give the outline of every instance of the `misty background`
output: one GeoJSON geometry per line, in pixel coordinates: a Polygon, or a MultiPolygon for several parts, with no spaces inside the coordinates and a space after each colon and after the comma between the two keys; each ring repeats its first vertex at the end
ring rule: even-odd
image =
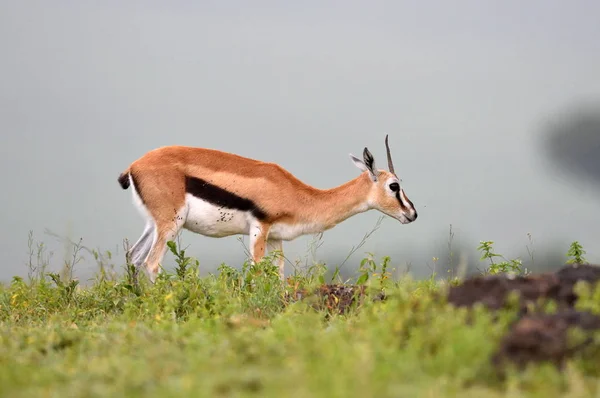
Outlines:
{"type": "MultiPolygon", "coordinates": [[[[350,275],[367,252],[391,258],[393,266],[419,277],[431,274],[435,256],[440,274],[448,262],[450,224],[455,263],[463,252],[471,269],[484,266],[476,249],[480,240],[494,240],[496,251],[531,266],[527,248],[532,237],[536,269],[562,266],[570,241],[577,240],[586,248],[589,262],[600,262],[600,19],[600,3],[591,1],[340,2],[208,1],[0,1],[0,172],[1,182],[0,281],[27,274],[28,233],[51,250],[50,270],[59,270],[70,250],[48,231],[103,251],[112,250],[116,266],[123,266],[122,239],[137,240],[145,223],[131,202],[131,191],[122,191],[116,180],[129,163],[156,147],[175,144],[214,148],[280,164],[305,182],[320,188],[334,187],[359,175],[347,154],[360,155],[367,145],[380,167],[386,167],[384,136],[388,133],[395,164],[406,191],[420,213],[417,222],[406,226],[388,217],[343,266],[350,275]]],[[[376,224],[379,213],[372,211],[357,215],[325,233],[315,256],[334,269],[376,224]]],[[[223,262],[239,268],[247,255],[236,237],[214,239],[184,232],[181,241],[198,260],[203,272],[213,271],[223,262]]],[[[313,237],[307,236],[284,244],[285,255],[292,261],[304,261],[313,237]]],[[[83,252],[84,260],[76,265],[76,275],[85,280],[98,270],[93,257],[83,252]]],[[[165,267],[173,267],[173,257],[167,253],[165,267]]]]}

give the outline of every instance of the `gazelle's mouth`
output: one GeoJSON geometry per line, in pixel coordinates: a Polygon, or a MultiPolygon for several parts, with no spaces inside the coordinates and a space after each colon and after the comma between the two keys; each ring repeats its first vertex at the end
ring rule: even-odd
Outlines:
{"type": "Polygon", "coordinates": [[[403,224],[407,224],[411,223],[411,220],[406,217],[405,215],[401,215],[399,218],[399,221],[403,224]]]}
{"type": "Polygon", "coordinates": [[[398,216],[398,220],[403,224],[408,224],[414,222],[417,218],[417,214],[415,213],[416,214],[412,217],[409,217],[409,216],[405,214],[401,214],[399,218],[398,216]]]}

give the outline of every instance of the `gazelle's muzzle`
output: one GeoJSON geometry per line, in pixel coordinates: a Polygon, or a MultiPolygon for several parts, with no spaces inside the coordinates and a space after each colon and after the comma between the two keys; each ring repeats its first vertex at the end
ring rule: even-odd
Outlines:
{"type": "Polygon", "coordinates": [[[417,215],[418,216],[416,211],[412,211],[408,212],[405,212],[401,213],[399,217],[396,218],[403,224],[408,224],[413,222],[417,219],[417,215]]]}

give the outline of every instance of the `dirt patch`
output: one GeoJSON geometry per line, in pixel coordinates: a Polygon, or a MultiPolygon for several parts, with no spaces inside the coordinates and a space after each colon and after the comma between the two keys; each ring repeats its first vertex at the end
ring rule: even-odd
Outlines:
{"type": "MultiPolygon", "coordinates": [[[[361,285],[325,284],[311,291],[305,289],[301,289],[296,291],[288,297],[288,301],[293,301],[302,300],[308,303],[314,308],[318,310],[325,310],[330,313],[344,314],[348,312],[353,306],[360,305],[366,296],[366,291],[365,286],[361,285]]],[[[373,300],[381,300],[385,299],[384,293],[378,293],[373,300]]]]}
{"type": "Polygon", "coordinates": [[[508,296],[512,292],[516,292],[519,297],[519,303],[523,312],[529,304],[534,304],[540,299],[550,299],[555,301],[560,309],[569,308],[573,306],[577,298],[573,288],[578,281],[586,281],[593,284],[600,281],[600,266],[587,265],[565,266],[556,272],[534,275],[513,277],[504,275],[479,276],[468,279],[459,285],[451,287],[447,295],[448,302],[458,307],[471,306],[477,303],[481,303],[488,308],[494,310],[500,309],[506,305],[508,296]]]}
{"type": "Polygon", "coordinates": [[[558,294],[558,300],[570,307],[574,305],[577,299],[574,289],[575,284],[580,281],[585,281],[591,284],[594,284],[600,281],[600,266],[594,265],[586,265],[566,266],[557,271],[555,274],[558,278],[560,287],[558,294]]]}
{"type": "Polygon", "coordinates": [[[600,330],[600,317],[587,312],[579,312],[573,309],[578,298],[574,288],[578,281],[585,281],[593,285],[600,281],[600,266],[581,264],[564,266],[555,272],[515,277],[503,275],[485,276],[477,276],[466,280],[461,284],[450,288],[447,297],[448,302],[458,307],[471,307],[478,302],[492,310],[497,310],[506,306],[509,295],[513,292],[518,293],[519,315],[501,342],[498,351],[492,358],[493,364],[501,371],[501,366],[509,362],[522,368],[529,362],[549,362],[559,367],[563,366],[565,360],[580,352],[585,348],[588,349],[593,342],[590,332],[600,330]],[[552,299],[557,305],[557,313],[545,314],[537,311],[537,304],[552,299]],[[576,339],[570,338],[572,329],[578,329],[583,332],[576,339]]]}
{"type": "Polygon", "coordinates": [[[506,305],[508,297],[511,292],[518,292],[521,306],[524,307],[530,302],[534,302],[541,297],[550,297],[554,298],[558,297],[559,286],[560,282],[557,275],[547,274],[533,276],[517,277],[512,278],[502,275],[484,276],[468,279],[459,285],[451,287],[448,294],[448,302],[458,307],[470,307],[477,303],[481,303],[488,308],[494,310],[500,309],[506,305]]]}
{"type": "Polygon", "coordinates": [[[510,362],[522,369],[530,362],[549,362],[561,368],[566,359],[589,347],[593,340],[590,332],[600,330],[600,317],[587,312],[577,312],[573,308],[553,314],[531,314],[524,316],[515,322],[508,333],[501,342],[499,350],[491,359],[496,368],[510,362]],[[579,328],[584,333],[574,338],[569,338],[569,330],[579,328]]]}

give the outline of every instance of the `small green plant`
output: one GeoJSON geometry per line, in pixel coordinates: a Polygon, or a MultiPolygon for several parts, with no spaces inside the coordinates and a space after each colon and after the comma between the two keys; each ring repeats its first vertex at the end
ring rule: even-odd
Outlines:
{"type": "Polygon", "coordinates": [[[75,280],[75,279],[64,282],[61,277],[58,273],[49,273],[48,275],[52,280],[58,288],[63,299],[67,302],[71,301],[74,296],[75,291],[79,281],[75,280]]]}
{"type": "Polygon", "coordinates": [[[114,257],[112,251],[106,250],[103,252],[97,249],[89,249],[85,248],[90,252],[94,259],[98,267],[99,272],[99,276],[101,280],[111,280],[113,281],[117,279],[117,274],[115,270],[115,266],[113,262],[114,257]]]}
{"type": "Polygon", "coordinates": [[[313,283],[317,280],[319,284],[325,284],[325,275],[327,272],[327,268],[325,263],[319,262],[315,262],[310,266],[308,267],[305,278],[307,283],[313,283]]]}
{"type": "MultiPolygon", "coordinates": [[[[142,294],[139,282],[139,270],[136,265],[131,262],[129,249],[130,250],[129,242],[126,238],[123,242],[123,247],[126,254],[125,257],[126,263],[124,267],[125,271],[124,277],[125,279],[122,283],[123,286],[130,291],[138,296],[142,294]]],[[[115,278],[110,281],[114,281],[113,282],[117,280],[116,276],[115,278]]]]}
{"type": "Polygon", "coordinates": [[[381,272],[378,274],[374,274],[374,276],[379,276],[380,288],[383,289],[386,282],[386,281],[390,279],[391,274],[388,270],[389,265],[391,258],[388,256],[384,256],[382,260],[381,267],[381,272]]]}
{"type": "Polygon", "coordinates": [[[336,266],[331,278],[330,281],[332,284],[337,279],[338,282],[342,283],[340,275],[340,265],[336,266]]]}
{"type": "Polygon", "coordinates": [[[586,252],[581,244],[577,241],[573,241],[571,244],[567,253],[567,257],[571,257],[565,262],[568,264],[583,264],[588,263],[583,255],[587,253],[586,252]]]}
{"type": "Polygon", "coordinates": [[[46,271],[53,253],[51,252],[47,252],[47,248],[43,242],[34,242],[33,231],[29,231],[28,240],[28,252],[29,258],[27,263],[29,283],[32,284],[43,279],[45,277],[46,271]]]}
{"type": "Polygon", "coordinates": [[[63,267],[61,271],[61,278],[64,280],[70,281],[74,278],[74,273],[75,265],[84,259],[83,258],[80,253],[85,248],[82,244],[84,238],[80,238],[78,242],[71,242],[66,244],[70,245],[69,250],[71,254],[70,258],[65,258],[63,267]]]}
{"type": "Polygon", "coordinates": [[[367,257],[366,257],[361,260],[358,272],[359,272],[359,276],[356,282],[357,285],[361,285],[365,284],[368,280],[371,274],[375,272],[377,265],[375,262],[371,253],[367,253],[367,257]]]}
{"type": "Polygon", "coordinates": [[[534,242],[533,239],[532,234],[528,232],[527,235],[530,245],[526,245],[526,248],[529,256],[531,260],[531,267],[534,268],[535,266],[534,250],[533,246],[534,242]]]}
{"type": "Polygon", "coordinates": [[[185,255],[185,249],[178,248],[176,241],[168,241],[167,244],[168,248],[175,257],[176,266],[175,268],[176,274],[180,279],[184,279],[188,271],[188,266],[193,265],[191,266],[198,267],[200,262],[196,259],[185,255]]]}
{"type": "Polygon", "coordinates": [[[356,284],[359,285],[365,285],[372,276],[374,280],[379,281],[379,289],[384,289],[386,282],[390,277],[391,274],[388,271],[390,260],[390,256],[384,256],[380,265],[375,262],[373,253],[367,253],[367,257],[363,258],[358,269],[359,275],[356,284]],[[377,272],[379,267],[380,272],[377,272]]]}
{"type": "Polygon", "coordinates": [[[522,266],[522,261],[519,259],[506,259],[500,254],[494,253],[493,248],[493,241],[480,241],[480,246],[476,249],[483,253],[479,260],[484,260],[489,259],[490,265],[485,272],[491,274],[498,274],[502,273],[515,274],[520,274],[524,273],[522,266]],[[493,260],[498,257],[504,260],[498,263],[493,260]]]}
{"type": "Polygon", "coordinates": [[[447,244],[448,248],[448,272],[449,276],[451,279],[455,276],[454,273],[454,261],[453,263],[454,257],[454,253],[452,247],[452,245],[454,237],[454,233],[452,229],[452,224],[450,224],[449,231],[449,235],[447,244]]]}
{"type": "Polygon", "coordinates": [[[217,268],[218,274],[218,279],[223,282],[225,282],[227,286],[230,286],[239,289],[242,285],[242,276],[240,272],[236,269],[224,263],[223,263],[217,268]]]}

